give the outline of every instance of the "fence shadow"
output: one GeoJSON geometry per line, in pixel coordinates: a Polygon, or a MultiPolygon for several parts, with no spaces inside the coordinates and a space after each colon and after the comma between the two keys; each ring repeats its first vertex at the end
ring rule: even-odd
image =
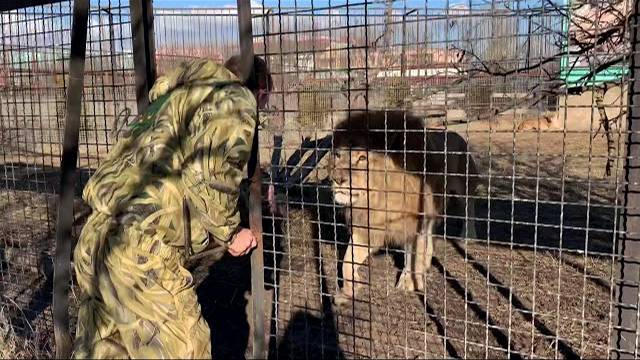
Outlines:
{"type": "Polygon", "coordinates": [[[246,350],[249,340],[249,325],[246,312],[247,300],[244,295],[250,291],[250,263],[249,256],[236,258],[226,255],[209,268],[206,276],[196,289],[203,316],[209,325],[211,333],[212,353],[213,358],[234,359],[244,359],[246,350]]]}
{"type": "Polygon", "coordinates": [[[321,318],[303,311],[299,311],[293,315],[289,322],[288,326],[277,347],[277,352],[275,356],[271,354],[270,358],[299,359],[344,359],[344,355],[341,350],[338,341],[338,336],[335,329],[326,325],[325,315],[321,318]]]}
{"type": "MultiPolygon", "coordinates": [[[[327,279],[320,241],[338,241],[343,255],[346,250],[348,234],[345,226],[333,226],[335,216],[333,201],[327,202],[326,199],[332,199],[327,182],[319,186],[313,184],[289,189],[290,202],[288,209],[304,209],[307,214],[312,214],[312,239],[314,269],[317,269],[320,280],[319,295],[321,299],[320,316],[316,316],[309,311],[299,310],[292,315],[282,336],[277,343],[272,339],[270,345],[269,358],[344,359],[344,354],[340,346],[335,314],[332,307],[332,300],[328,290],[327,279]]],[[[271,331],[275,334],[276,318],[276,304],[279,300],[280,278],[278,271],[275,277],[275,296],[272,308],[271,331]]],[[[285,239],[281,237],[270,246],[265,241],[265,248],[269,246],[282,249],[281,241],[285,239]]],[[[275,264],[275,270],[279,269],[283,257],[280,256],[275,264]]],[[[344,225],[344,219],[339,217],[338,222],[344,225]]]]}
{"type": "MultiPolygon", "coordinates": [[[[525,201],[517,201],[476,199],[476,235],[479,240],[488,240],[497,244],[508,244],[512,242],[517,245],[533,248],[535,246],[542,250],[561,250],[587,251],[593,255],[603,255],[610,254],[613,250],[615,209],[607,205],[592,205],[588,207],[583,205],[563,205],[552,203],[538,202],[536,211],[536,203],[525,201]]],[[[459,236],[462,219],[452,219],[447,219],[446,235],[459,236]]],[[[444,223],[438,231],[444,233],[444,223]]]]}
{"type": "MultiPolygon", "coordinates": [[[[498,286],[495,287],[498,292],[505,300],[510,302],[513,309],[521,313],[524,318],[534,326],[537,331],[548,339],[552,339],[557,338],[557,334],[546,326],[539,318],[535,318],[532,314],[534,313],[532,309],[528,308],[520,298],[517,293],[510,292],[509,287],[492,274],[487,268],[470,255],[456,242],[452,240],[451,244],[455,250],[461,257],[465,257],[474,269],[490,283],[498,286]]],[[[573,348],[563,340],[558,340],[557,346],[559,351],[565,358],[572,359],[580,358],[573,348]]],[[[436,262],[436,268],[445,275],[445,270],[439,262],[436,262]]],[[[486,316],[486,313],[480,311],[472,306],[472,310],[476,312],[479,316],[486,316]]],[[[457,293],[459,291],[456,286],[452,286],[457,293]]],[[[504,339],[498,338],[499,342],[504,339]]],[[[464,297],[464,292],[461,293],[464,297]]],[[[550,345],[552,347],[553,341],[550,345]]]]}
{"type": "MultiPolygon", "coordinates": [[[[478,238],[493,241],[497,244],[508,243],[530,247],[537,246],[541,249],[548,250],[560,249],[565,250],[587,251],[593,255],[609,255],[613,250],[615,217],[619,216],[614,205],[615,193],[614,183],[595,177],[589,177],[587,170],[591,170],[591,166],[586,163],[579,163],[579,158],[565,164],[560,155],[547,155],[537,158],[535,154],[520,154],[517,159],[501,156],[490,158],[479,156],[476,159],[480,173],[488,171],[489,162],[494,174],[499,174],[504,177],[491,180],[491,189],[489,198],[476,199],[477,232],[478,238]],[[566,173],[569,167],[585,167],[581,173],[570,176],[566,173]],[[516,174],[522,178],[510,179],[510,174],[516,174]],[[544,165],[535,166],[537,161],[544,165]]],[[[487,189],[489,179],[485,176],[479,180],[487,189]]],[[[504,148],[504,152],[511,153],[511,148],[504,148]]]]}

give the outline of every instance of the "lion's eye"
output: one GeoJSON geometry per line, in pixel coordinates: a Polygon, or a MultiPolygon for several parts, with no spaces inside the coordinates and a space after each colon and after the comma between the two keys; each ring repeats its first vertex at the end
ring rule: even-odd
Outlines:
{"type": "Polygon", "coordinates": [[[334,152],[333,156],[337,159],[339,159],[341,157],[340,153],[336,152],[334,152]]]}
{"type": "Polygon", "coordinates": [[[364,155],[360,155],[357,161],[359,162],[366,161],[367,157],[364,155]]]}

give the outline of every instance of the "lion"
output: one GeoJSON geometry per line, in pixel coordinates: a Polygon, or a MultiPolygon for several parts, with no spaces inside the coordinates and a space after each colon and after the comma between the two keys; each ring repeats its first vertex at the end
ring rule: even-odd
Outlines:
{"type": "Polygon", "coordinates": [[[552,129],[555,127],[554,119],[556,115],[547,113],[535,118],[530,118],[523,121],[518,125],[517,131],[529,131],[533,130],[540,131],[552,129]]]}
{"type": "MultiPolygon", "coordinates": [[[[464,198],[475,191],[477,184],[477,170],[473,158],[469,155],[467,142],[458,134],[440,129],[429,129],[425,127],[423,121],[402,111],[368,111],[353,114],[341,122],[333,133],[334,150],[329,161],[329,174],[335,202],[345,208],[346,219],[351,231],[351,238],[343,260],[343,288],[334,298],[335,305],[346,304],[355,293],[354,285],[361,281],[358,268],[364,265],[369,256],[386,246],[399,246],[405,248],[405,265],[395,287],[408,291],[424,290],[423,273],[430,268],[433,254],[433,229],[441,221],[445,208],[445,200],[443,194],[447,193],[447,204],[454,203],[455,207],[464,211],[464,198]]],[[[475,239],[475,212],[473,199],[469,199],[467,213],[469,221],[461,233],[475,239]]]]}

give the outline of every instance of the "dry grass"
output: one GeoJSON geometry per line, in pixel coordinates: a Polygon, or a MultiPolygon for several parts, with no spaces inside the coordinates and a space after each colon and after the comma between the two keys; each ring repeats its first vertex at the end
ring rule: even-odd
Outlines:
{"type": "Polygon", "coordinates": [[[53,340],[48,326],[40,324],[37,320],[31,323],[19,318],[15,320],[15,316],[10,315],[16,311],[12,311],[7,305],[0,308],[0,358],[53,358],[53,340]]]}

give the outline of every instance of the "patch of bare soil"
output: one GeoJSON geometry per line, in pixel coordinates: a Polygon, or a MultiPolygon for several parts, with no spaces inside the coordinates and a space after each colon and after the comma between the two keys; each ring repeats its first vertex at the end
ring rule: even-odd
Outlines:
{"type": "MultiPolygon", "coordinates": [[[[0,190],[0,345],[6,345],[0,353],[1,358],[49,358],[53,356],[54,346],[52,318],[52,299],[53,269],[52,256],[55,252],[54,227],[57,202],[53,194],[14,189],[0,190]]],[[[75,319],[75,297],[72,292],[71,301],[72,333],[75,319]]],[[[84,218],[77,216],[74,229],[76,235],[80,230],[84,218]]],[[[82,201],[76,200],[76,212],[81,214],[82,201]]]]}

